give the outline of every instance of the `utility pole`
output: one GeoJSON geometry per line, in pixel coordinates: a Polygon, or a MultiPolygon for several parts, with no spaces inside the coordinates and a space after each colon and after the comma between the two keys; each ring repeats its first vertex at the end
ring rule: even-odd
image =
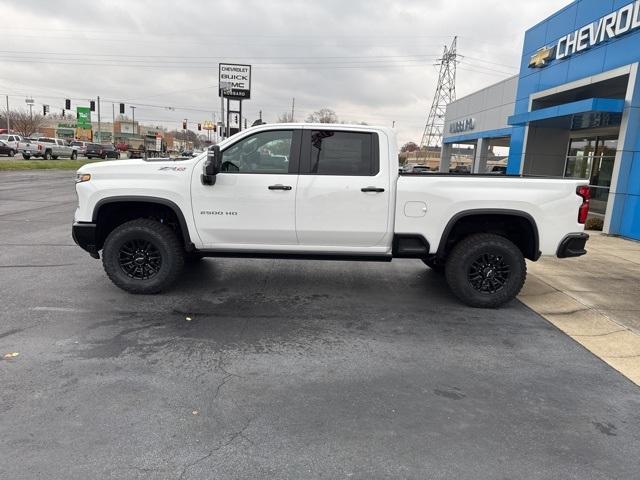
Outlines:
{"type": "Polygon", "coordinates": [[[291,122],[294,123],[295,121],[295,116],[294,118],[295,110],[295,98],[292,98],[291,118],[291,122]]]}
{"type": "Polygon", "coordinates": [[[222,91],[222,95],[220,95],[221,103],[221,109],[220,114],[221,122],[220,135],[223,139],[224,137],[225,119],[224,98],[224,91],[222,91]]]}
{"type": "Polygon", "coordinates": [[[102,143],[101,130],[101,121],[100,98],[101,97],[97,96],[97,103],[98,123],[98,143],[102,143]]]}
{"type": "Polygon", "coordinates": [[[10,122],[9,103],[9,97],[10,96],[6,95],[6,117],[7,131],[9,134],[10,130],[10,122]]]}
{"type": "Polygon", "coordinates": [[[132,132],[135,136],[135,106],[130,106],[130,107],[132,111],[132,132]]]}
{"type": "Polygon", "coordinates": [[[112,105],[112,139],[111,139],[114,146],[115,146],[115,107],[113,102],[112,105]]]}

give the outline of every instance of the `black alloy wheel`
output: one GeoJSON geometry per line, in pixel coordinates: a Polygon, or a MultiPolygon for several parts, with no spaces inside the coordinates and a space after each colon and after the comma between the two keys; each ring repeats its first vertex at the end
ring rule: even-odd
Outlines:
{"type": "Polygon", "coordinates": [[[508,281],[511,269],[509,265],[505,263],[503,256],[486,253],[478,257],[471,265],[468,271],[468,279],[470,284],[478,291],[484,293],[493,294],[503,289],[508,281]]]}
{"type": "Polygon", "coordinates": [[[157,275],[160,270],[162,263],[162,259],[159,250],[151,241],[145,240],[130,240],[121,246],[119,252],[119,260],[120,266],[126,275],[130,278],[138,280],[147,280],[157,275]]]}

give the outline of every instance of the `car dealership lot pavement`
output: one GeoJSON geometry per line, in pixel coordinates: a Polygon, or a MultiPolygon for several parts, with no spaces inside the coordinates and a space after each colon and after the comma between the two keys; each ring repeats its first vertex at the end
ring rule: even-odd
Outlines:
{"type": "Polygon", "coordinates": [[[24,479],[311,478],[485,478],[637,479],[637,446],[640,439],[640,392],[635,385],[517,301],[502,310],[486,311],[463,307],[448,291],[442,279],[417,261],[395,261],[391,264],[210,259],[186,271],[178,287],[161,296],[130,296],[110,284],[99,263],[72,244],[70,224],[75,203],[71,172],[8,172],[0,175],[0,268],[3,307],[0,313],[0,355],[14,352],[20,355],[0,360],[0,478],[24,479]]]}

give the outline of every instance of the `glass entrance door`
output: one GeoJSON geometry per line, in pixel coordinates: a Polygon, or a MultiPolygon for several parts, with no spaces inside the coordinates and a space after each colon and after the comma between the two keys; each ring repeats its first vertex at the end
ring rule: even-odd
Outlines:
{"type": "Polygon", "coordinates": [[[589,180],[592,198],[590,212],[605,215],[606,207],[610,188],[618,141],[617,136],[601,136],[599,137],[581,137],[571,139],[565,166],[565,177],[589,180]]]}

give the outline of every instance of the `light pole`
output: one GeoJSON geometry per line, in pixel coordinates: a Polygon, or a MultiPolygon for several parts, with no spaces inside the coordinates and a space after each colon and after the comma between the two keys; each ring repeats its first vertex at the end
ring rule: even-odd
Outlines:
{"type": "Polygon", "coordinates": [[[130,107],[132,111],[132,133],[135,134],[135,106],[130,106],[130,107]]]}
{"type": "Polygon", "coordinates": [[[6,95],[6,116],[7,132],[10,133],[10,121],[9,102],[9,97],[10,96],[6,95]]]}

